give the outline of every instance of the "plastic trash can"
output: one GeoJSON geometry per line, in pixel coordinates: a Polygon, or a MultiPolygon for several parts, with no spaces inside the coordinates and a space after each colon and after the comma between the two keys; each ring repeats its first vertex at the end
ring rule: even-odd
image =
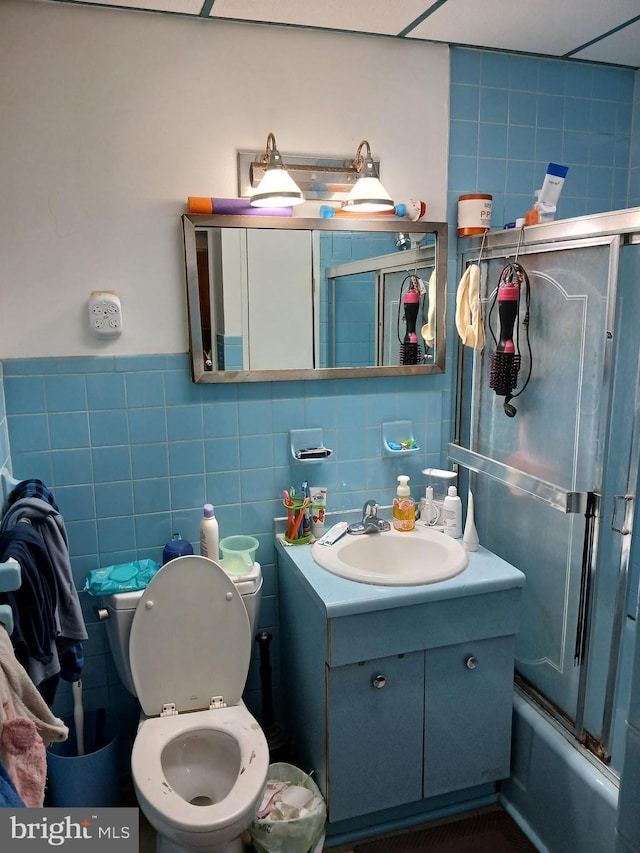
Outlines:
{"type": "Polygon", "coordinates": [[[254,817],[249,830],[254,849],[259,853],[322,853],[325,837],[326,807],[321,792],[309,774],[288,763],[281,762],[269,765],[267,777],[268,781],[280,781],[306,788],[315,795],[315,807],[304,816],[291,819],[275,819],[254,817]]]}
{"type": "Polygon", "coordinates": [[[84,755],[78,755],[76,734],[73,716],[63,718],[63,722],[69,727],[69,738],[64,742],[51,744],[47,750],[47,779],[46,804],[53,807],[71,808],[76,807],[115,807],[121,804],[119,735],[120,727],[117,718],[100,710],[84,710],[84,755]]]}

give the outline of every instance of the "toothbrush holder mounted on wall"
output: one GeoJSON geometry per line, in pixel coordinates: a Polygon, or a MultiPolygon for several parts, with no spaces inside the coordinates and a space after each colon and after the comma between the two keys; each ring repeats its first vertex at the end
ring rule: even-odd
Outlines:
{"type": "Polygon", "coordinates": [[[323,432],[321,428],[314,428],[310,429],[290,430],[290,449],[293,460],[298,463],[318,463],[326,460],[331,456],[332,450],[324,446],[323,437],[323,432]]]}
{"type": "Polygon", "coordinates": [[[385,423],[382,424],[382,433],[383,451],[385,455],[392,456],[416,452],[421,449],[415,440],[413,432],[413,425],[411,421],[405,420],[385,423]]]}

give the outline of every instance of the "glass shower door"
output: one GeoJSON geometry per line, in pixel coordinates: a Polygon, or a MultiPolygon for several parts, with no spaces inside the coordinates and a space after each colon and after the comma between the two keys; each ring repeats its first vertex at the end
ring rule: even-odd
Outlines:
{"type": "MultiPolygon", "coordinates": [[[[518,567],[526,574],[521,627],[516,644],[516,669],[520,677],[549,704],[570,727],[581,727],[589,587],[594,569],[594,538],[597,532],[597,497],[601,491],[605,429],[607,420],[613,296],[615,289],[618,237],[609,237],[597,240],[527,247],[518,258],[530,280],[530,310],[528,319],[531,359],[526,344],[527,323],[522,309],[517,327],[523,359],[516,392],[521,388],[531,362],[531,379],[525,390],[512,401],[518,412],[512,419],[503,411],[504,397],[498,397],[488,385],[488,359],[496,347],[489,333],[483,354],[474,353],[470,394],[470,419],[464,448],[451,448],[450,456],[475,473],[471,477],[479,536],[482,544],[518,567]]],[[[483,313],[498,338],[498,309],[489,312],[501,271],[510,258],[489,256],[482,264],[483,313]]]]}

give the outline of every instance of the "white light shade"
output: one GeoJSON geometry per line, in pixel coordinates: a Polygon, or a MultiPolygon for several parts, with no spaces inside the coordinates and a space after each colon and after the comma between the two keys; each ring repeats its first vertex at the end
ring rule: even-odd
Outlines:
{"type": "Polygon", "coordinates": [[[281,167],[268,168],[250,200],[250,205],[258,207],[287,207],[299,204],[304,201],[303,193],[285,169],[281,167]]]}
{"type": "Polygon", "coordinates": [[[356,182],[342,205],[343,209],[358,212],[369,213],[394,210],[394,203],[389,195],[377,177],[360,177],[356,182]]]}

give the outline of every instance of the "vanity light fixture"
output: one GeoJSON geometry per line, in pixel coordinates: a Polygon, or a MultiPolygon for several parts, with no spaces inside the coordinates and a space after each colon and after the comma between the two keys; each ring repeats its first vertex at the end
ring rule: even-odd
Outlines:
{"type": "Polygon", "coordinates": [[[257,207],[287,207],[299,204],[304,201],[303,193],[288,173],[281,156],[276,146],[276,141],[273,133],[268,133],[265,152],[262,158],[262,165],[265,170],[264,174],[255,192],[250,199],[250,205],[257,207]]]}
{"type": "Polygon", "coordinates": [[[393,211],[394,203],[380,181],[378,175],[378,170],[371,155],[369,142],[365,140],[359,144],[355,158],[351,166],[357,173],[358,177],[355,184],[342,204],[342,210],[366,213],[393,211]]]}
{"type": "Polygon", "coordinates": [[[358,147],[355,158],[338,158],[321,155],[285,155],[286,167],[277,148],[274,134],[268,133],[265,153],[258,154],[247,151],[238,151],[238,191],[240,197],[249,198],[251,205],[265,207],[282,207],[298,204],[307,199],[339,201],[344,210],[363,213],[393,211],[394,203],[379,180],[379,161],[373,159],[368,141],[362,141],[358,147]],[[295,174],[295,182],[290,174],[295,174]]]}

